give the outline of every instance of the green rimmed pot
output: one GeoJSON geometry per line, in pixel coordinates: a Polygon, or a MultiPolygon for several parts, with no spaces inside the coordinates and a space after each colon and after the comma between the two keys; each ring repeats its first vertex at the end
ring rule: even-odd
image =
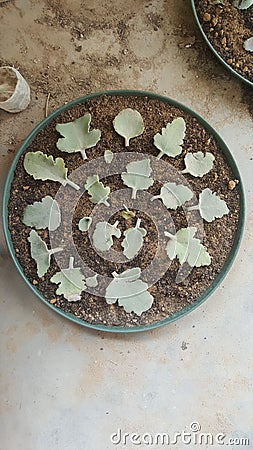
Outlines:
{"type": "Polygon", "coordinates": [[[185,106],[169,98],[151,93],[140,91],[127,91],[109,91],[92,94],[77,99],[61,107],[51,114],[34,128],[22,145],[18,151],[13,161],[6,181],[3,198],[3,227],[6,240],[11,256],[18,271],[31,290],[35,293],[38,298],[53,310],[62,316],[72,321],[88,328],[110,332],[136,332],[149,330],[174,322],[192,311],[204,302],[217,288],[228,272],[235,258],[242,238],[245,216],[245,210],[244,195],[241,177],[236,164],[227,146],[215,131],[205,120],[185,106]],[[11,190],[16,168],[20,158],[35,139],[39,132],[44,129],[47,125],[61,114],[80,104],[82,105],[93,100],[99,100],[100,97],[126,97],[131,98],[133,97],[144,98],[160,102],[164,105],[169,105],[178,109],[194,118],[208,133],[213,136],[219,147],[226,162],[233,174],[233,178],[239,181],[237,188],[239,196],[239,214],[237,226],[234,236],[232,247],[221,269],[207,289],[192,303],[184,307],[179,311],[161,320],[149,324],[126,327],[127,326],[110,326],[100,323],[96,324],[85,321],[77,317],[73,314],[62,310],[51,304],[28,278],[24,273],[23,269],[16,255],[9,228],[8,215],[8,207],[10,199],[11,190]]]}
{"type": "Polygon", "coordinates": [[[237,71],[230,65],[226,62],[226,61],[218,52],[214,47],[208,38],[208,37],[204,30],[200,20],[199,17],[196,7],[196,2],[195,0],[191,0],[192,9],[198,26],[201,33],[205,41],[218,60],[222,63],[224,67],[229,70],[231,74],[244,83],[252,88],[253,87],[253,83],[237,71]]]}

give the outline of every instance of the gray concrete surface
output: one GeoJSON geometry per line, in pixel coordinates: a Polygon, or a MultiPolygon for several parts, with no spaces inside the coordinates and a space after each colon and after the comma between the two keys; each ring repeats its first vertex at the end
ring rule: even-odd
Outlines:
{"type": "Polygon", "coordinates": [[[7,252],[2,232],[0,237],[1,363],[1,401],[0,450],[111,450],[115,448],[168,448],[168,444],[151,445],[151,434],[166,432],[172,440],[175,432],[190,432],[194,422],[198,422],[201,432],[213,434],[213,442],[200,444],[200,433],[191,431],[191,442],[180,439],[169,448],[181,449],[221,448],[216,434],[224,433],[225,448],[253,448],[252,369],[253,308],[252,304],[253,230],[252,178],[253,174],[253,121],[248,108],[252,104],[253,94],[232,77],[214,58],[206,48],[195,25],[189,0],[117,0],[84,2],[80,0],[14,0],[0,4],[0,63],[13,65],[20,70],[31,86],[32,99],[28,109],[16,116],[0,111],[0,182],[2,191],[7,172],[16,151],[24,138],[44,116],[46,97],[50,94],[49,111],[72,99],[88,93],[108,89],[133,88],[156,92],[177,99],[204,116],[226,141],[237,162],[243,178],[247,201],[247,223],[241,248],[232,269],[220,287],[202,306],[178,322],[150,332],[128,336],[89,331],[64,320],[35,298],[18,274],[7,252]],[[128,437],[111,440],[111,434],[120,429],[124,433],[138,433],[141,439],[128,437]],[[196,36],[194,46],[181,49],[178,45],[185,35],[196,36]],[[249,445],[228,443],[230,438],[249,438],[249,445]]]}

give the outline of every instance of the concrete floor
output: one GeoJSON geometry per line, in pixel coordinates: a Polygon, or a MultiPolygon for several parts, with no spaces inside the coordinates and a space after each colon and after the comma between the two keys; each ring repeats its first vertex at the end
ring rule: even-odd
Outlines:
{"type": "Polygon", "coordinates": [[[175,432],[191,431],[191,423],[198,422],[202,432],[213,434],[214,443],[200,445],[197,433],[192,432],[190,445],[179,440],[170,447],[180,450],[184,448],[222,448],[216,440],[217,433],[224,433],[228,448],[244,448],[243,442],[238,445],[229,444],[229,438],[247,438],[250,442],[248,448],[253,448],[252,371],[253,309],[252,305],[253,231],[252,177],[253,173],[253,126],[249,108],[253,103],[253,94],[225,70],[207,49],[195,25],[189,1],[183,0],[93,0],[89,3],[78,0],[15,0],[0,4],[0,63],[13,65],[20,70],[30,84],[32,96],[29,108],[16,116],[0,111],[0,186],[2,191],[7,172],[16,151],[24,138],[44,116],[46,97],[50,94],[49,111],[76,97],[105,89],[133,88],[157,92],[181,101],[207,119],[227,143],[237,162],[243,178],[247,199],[247,222],[243,241],[235,263],[222,285],[202,306],[180,321],[154,331],[130,336],[88,331],[61,318],[35,297],[21,279],[8,255],[2,232],[0,236],[1,364],[1,397],[0,450],[104,450],[116,448],[165,448],[161,445],[147,445],[151,438],[141,436],[138,445],[127,438],[117,445],[117,437],[111,443],[111,434],[121,429],[123,433],[168,433],[172,440],[175,432]],[[195,44],[191,48],[177,46],[185,36],[196,36],[195,44]]]}

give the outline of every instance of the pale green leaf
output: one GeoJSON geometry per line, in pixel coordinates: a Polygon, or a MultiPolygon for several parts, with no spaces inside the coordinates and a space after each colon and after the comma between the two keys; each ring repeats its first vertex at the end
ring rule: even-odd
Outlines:
{"type": "Polygon", "coordinates": [[[98,274],[93,275],[95,276],[87,277],[85,281],[86,281],[86,285],[89,287],[93,288],[97,286],[98,285],[98,281],[97,280],[98,274]]]}
{"type": "Polygon", "coordinates": [[[55,230],[59,227],[61,220],[61,215],[59,206],[56,200],[55,200],[50,196],[45,196],[41,202],[35,202],[31,205],[28,205],[25,209],[23,217],[23,223],[28,226],[33,227],[37,229],[43,229],[47,228],[51,231],[55,230]]]}
{"type": "Polygon", "coordinates": [[[180,154],[181,154],[183,141],[185,134],[186,127],[184,119],[181,117],[175,119],[164,128],[162,128],[162,134],[158,133],[154,136],[154,144],[160,152],[158,156],[159,160],[164,154],[171,157],[175,157],[180,154]]]}
{"type": "Polygon", "coordinates": [[[220,198],[217,194],[212,192],[209,188],[205,188],[201,193],[199,197],[199,210],[202,218],[208,222],[212,222],[216,218],[220,218],[224,215],[228,214],[229,210],[225,201],[221,199],[220,198]]]}
{"type": "Polygon", "coordinates": [[[130,297],[123,298],[119,298],[118,301],[119,306],[123,306],[124,310],[128,313],[129,313],[133,312],[139,316],[144,312],[150,309],[153,303],[154,298],[153,297],[147,290],[143,292],[130,297]]]}
{"type": "Polygon", "coordinates": [[[112,225],[105,221],[102,222],[98,222],[96,225],[92,238],[94,246],[97,250],[102,251],[106,251],[110,249],[113,244],[113,235],[120,239],[121,233],[120,229],[116,228],[119,222],[117,221],[112,225]]]}
{"type": "Polygon", "coordinates": [[[140,113],[136,110],[130,108],[126,108],[117,115],[113,121],[113,125],[116,132],[120,135],[125,138],[125,146],[129,146],[129,141],[130,139],[141,135],[144,131],[144,127],[143,120],[140,113]]]}
{"type": "Polygon", "coordinates": [[[140,227],[141,220],[139,219],[138,218],[136,224],[134,228],[129,228],[123,232],[125,237],[121,245],[124,249],[123,253],[128,259],[132,259],[136,256],[143,245],[143,237],[145,237],[147,233],[145,229],[140,227]]]}
{"type": "Polygon", "coordinates": [[[122,181],[123,179],[124,184],[131,188],[132,188],[132,198],[135,199],[137,191],[147,189],[154,184],[154,180],[150,176],[152,170],[150,164],[150,159],[143,159],[145,160],[135,161],[127,164],[126,168],[127,172],[123,172],[121,175],[122,181]]]}
{"type": "Polygon", "coordinates": [[[83,217],[79,222],[78,227],[80,231],[86,231],[84,232],[88,231],[92,222],[92,218],[90,217],[83,217]]]}
{"type": "Polygon", "coordinates": [[[81,189],[76,184],[67,178],[67,172],[68,170],[65,166],[64,160],[58,157],[54,160],[52,155],[47,156],[47,155],[40,151],[35,152],[30,152],[26,153],[24,160],[24,167],[27,173],[35,179],[39,179],[44,181],[49,180],[59,182],[63,185],[69,184],[76,189],[81,189]]]}
{"type": "Polygon", "coordinates": [[[112,162],[114,155],[112,151],[110,150],[105,150],[104,154],[104,158],[106,163],[109,164],[112,162]]]}
{"type": "Polygon", "coordinates": [[[28,241],[30,242],[31,248],[31,255],[32,257],[35,261],[37,265],[37,273],[39,277],[43,277],[47,271],[50,266],[51,259],[51,255],[55,253],[63,250],[62,248],[48,249],[48,248],[45,242],[43,241],[35,230],[31,230],[30,235],[29,233],[28,241]]]}
{"type": "Polygon", "coordinates": [[[140,278],[141,273],[141,269],[138,267],[133,267],[135,268],[128,269],[123,272],[119,274],[117,272],[113,272],[113,277],[116,278],[127,279],[127,281],[134,281],[140,278]]]}
{"type": "Polygon", "coordinates": [[[192,176],[197,177],[202,177],[206,174],[212,169],[215,158],[213,154],[209,152],[204,153],[200,151],[199,151],[195,153],[188,152],[190,153],[187,153],[184,159],[186,169],[183,170],[182,173],[190,173],[192,176]]]}
{"type": "Polygon", "coordinates": [[[253,5],[253,0],[234,0],[233,2],[233,6],[237,7],[239,9],[247,9],[251,6],[253,5]]]}
{"type": "Polygon", "coordinates": [[[243,46],[246,51],[253,52],[253,37],[252,37],[248,39],[244,42],[243,46]]]}
{"type": "Polygon", "coordinates": [[[107,206],[109,206],[109,204],[107,200],[110,193],[110,187],[104,187],[103,183],[99,181],[99,179],[98,175],[92,175],[94,176],[89,176],[86,181],[85,188],[90,196],[90,200],[91,202],[96,204],[103,203],[107,206]]]}
{"type": "Polygon", "coordinates": [[[162,187],[160,193],[160,195],[154,196],[152,197],[151,201],[155,200],[156,199],[161,199],[163,203],[168,209],[172,209],[176,210],[179,206],[181,206],[186,202],[190,200],[193,196],[193,194],[191,190],[186,186],[182,185],[178,185],[175,183],[165,183],[162,187]]]}
{"type": "Polygon", "coordinates": [[[63,152],[72,153],[80,152],[84,160],[88,158],[87,157],[85,150],[94,146],[95,146],[100,139],[101,135],[101,131],[97,129],[90,131],[91,115],[88,113],[83,116],[71,122],[56,125],[56,130],[64,137],[58,139],[57,144],[57,148],[63,152]]]}
{"type": "Polygon", "coordinates": [[[148,284],[139,279],[141,272],[140,268],[133,268],[127,270],[121,274],[113,273],[114,278],[108,286],[106,290],[106,303],[111,304],[116,303],[117,300],[120,307],[122,305],[126,312],[134,312],[138,315],[140,315],[151,307],[153,302],[153,296],[147,291],[148,287],[148,284]]]}
{"type": "Polygon", "coordinates": [[[81,300],[81,292],[86,289],[85,279],[82,273],[80,268],[74,268],[73,265],[74,259],[75,258],[71,257],[69,263],[69,267],[58,272],[52,276],[50,280],[52,283],[59,284],[59,286],[56,291],[56,295],[63,295],[69,302],[73,302],[81,300]]]}
{"type": "Polygon", "coordinates": [[[171,260],[175,259],[177,257],[179,260],[180,264],[184,264],[186,262],[192,267],[198,267],[206,265],[210,265],[211,259],[205,247],[201,244],[200,240],[194,237],[197,230],[195,227],[181,228],[175,235],[170,234],[172,233],[165,232],[165,235],[170,238],[167,244],[166,249],[168,256],[171,260]]]}

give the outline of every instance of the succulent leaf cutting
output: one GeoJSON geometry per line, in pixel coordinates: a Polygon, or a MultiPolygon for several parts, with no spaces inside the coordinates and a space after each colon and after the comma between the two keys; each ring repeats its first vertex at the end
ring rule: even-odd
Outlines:
{"type": "Polygon", "coordinates": [[[159,195],[153,196],[151,200],[152,201],[157,199],[161,199],[163,203],[168,209],[172,209],[175,210],[193,197],[193,193],[192,192],[188,187],[183,185],[177,184],[173,182],[174,183],[165,183],[162,187],[159,195]]]}
{"type": "Polygon", "coordinates": [[[127,172],[122,172],[121,177],[125,185],[132,188],[132,199],[136,199],[136,195],[138,190],[144,190],[148,188],[153,185],[154,181],[150,176],[152,171],[150,164],[150,159],[143,159],[145,160],[135,161],[127,164],[126,168],[127,172]]]}
{"type": "Polygon", "coordinates": [[[181,265],[186,262],[192,267],[198,267],[211,264],[211,259],[208,253],[206,248],[202,245],[200,240],[194,237],[197,230],[195,227],[189,227],[187,228],[182,228],[174,235],[166,231],[165,230],[165,234],[169,239],[166,249],[168,255],[171,260],[175,259],[177,257],[181,265]]]}
{"type": "Polygon", "coordinates": [[[78,224],[78,227],[80,231],[86,231],[84,232],[88,231],[92,222],[92,218],[90,217],[84,217],[81,219],[80,220],[78,224]]]}
{"type": "Polygon", "coordinates": [[[64,138],[59,138],[56,145],[59,150],[69,153],[73,153],[80,152],[83,158],[83,159],[87,159],[86,150],[96,145],[100,139],[101,135],[101,131],[97,129],[90,131],[91,115],[88,113],[83,116],[73,121],[66,123],[56,125],[56,129],[64,138]]]}
{"type": "Polygon", "coordinates": [[[97,223],[93,234],[93,243],[96,249],[100,250],[101,251],[106,251],[110,249],[112,247],[113,243],[113,236],[120,238],[121,234],[121,230],[117,227],[119,222],[117,221],[112,225],[105,221],[102,221],[97,223]]]}
{"type": "Polygon", "coordinates": [[[142,247],[143,245],[143,239],[146,235],[147,233],[146,229],[140,227],[141,219],[138,218],[135,227],[128,228],[128,229],[124,231],[124,239],[122,243],[122,247],[124,248],[123,254],[129,259],[130,259],[134,258],[142,247]]]}
{"type": "Polygon", "coordinates": [[[173,158],[181,154],[182,150],[182,145],[184,140],[186,128],[185,122],[182,117],[178,117],[171,122],[167,124],[165,128],[162,128],[162,133],[157,133],[154,137],[154,144],[159,151],[158,160],[164,155],[166,155],[173,158]]]}
{"type": "Polygon", "coordinates": [[[37,273],[40,278],[44,276],[50,266],[51,259],[51,255],[64,250],[60,246],[59,248],[49,249],[44,241],[43,241],[35,230],[31,230],[28,239],[30,243],[31,249],[31,257],[35,260],[37,267],[37,273]]]}
{"type": "Polygon", "coordinates": [[[213,163],[215,159],[215,158],[212,153],[208,152],[204,153],[200,151],[199,151],[195,153],[188,152],[190,153],[187,153],[184,159],[185,164],[186,168],[181,172],[184,174],[188,173],[195,177],[202,177],[210,171],[213,167],[213,163]]]}
{"type": "Polygon", "coordinates": [[[187,208],[188,211],[199,210],[201,217],[208,222],[213,222],[216,218],[220,218],[229,213],[229,210],[225,201],[219,197],[216,193],[211,191],[209,188],[205,188],[199,195],[199,204],[187,208]]]}
{"type": "Polygon", "coordinates": [[[110,187],[105,187],[102,182],[99,181],[99,179],[98,175],[94,175],[88,177],[85,184],[85,189],[87,190],[90,197],[90,201],[93,203],[97,204],[99,203],[103,203],[107,206],[109,206],[109,204],[107,200],[110,193],[110,187]]]}
{"type": "Polygon", "coordinates": [[[120,274],[116,272],[112,274],[114,278],[108,286],[106,290],[106,294],[105,296],[107,304],[113,304],[118,301],[119,306],[123,306],[123,307],[127,313],[134,312],[139,315],[151,308],[153,301],[153,297],[148,290],[148,284],[144,282],[140,279],[141,271],[139,267],[135,267],[131,269],[128,269],[120,274]]]}
{"type": "Polygon", "coordinates": [[[46,196],[39,202],[35,202],[31,205],[26,206],[23,217],[23,223],[28,226],[33,227],[37,229],[43,229],[47,228],[51,231],[55,231],[59,226],[61,222],[61,215],[60,208],[56,200],[55,200],[50,196],[46,196]]]}
{"type": "Polygon", "coordinates": [[[47,156],[47,155],[40,151],[35,152],[30,152],[26,153],[24,160],[24,167],[27,173],[37,180],[49,180],[59,182],[64,186],[67,184],[78,190],[81,188],[73,182],[67,178],[67,174],[68,170],[65,166],[65,162],[62,158],[58,157],[54,160],[52,155],[47,156]]]}
{"type": "Polygon", "coordinates": [[[116,132],[125,139],[125,146],[128,147],[130,143],[130,139],[140,136],[144,130],[144,125],[143,120],[141,114],[137,110],[133,110],[130,108],[126,108],[119,113],[115,118],[113,122],[113,125],[116,132]]]}
{"type": "Polygon", "coordinates": [[[56,291],[56,295],[63,295],[69,302],[73,302],[81,300],[81,292],[86,289],[85,279],[79,267],[74,268],[74,258],[70,256],[68,268],[62,269],[61,271],[57,272],[52,276],[50,280],[51,282],[59,285],[56,291]]]}

